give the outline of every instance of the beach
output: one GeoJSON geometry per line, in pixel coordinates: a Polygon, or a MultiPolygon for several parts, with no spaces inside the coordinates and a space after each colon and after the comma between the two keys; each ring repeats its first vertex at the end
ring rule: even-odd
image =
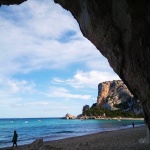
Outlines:
{"type": "MultiPolygon", "coordinates": [[[[142,126],[144,127],[139,127],[124,129],[120,130],[103,132],[87,135],[75,137],[59,140],[52,141],[48,142],[44,142],[44,144],[45,150],[49,150],[47,149],[54,150],[149,150],[150,148],[150,144],[143,143],[139,143],[139,139],[146,137],[147,130],[146,126],[142,126]]],[[[21,150],[26,149],[27,145],[23,145],[25,146],[20,146],[19,145],[18,150],[21,150]]],[[[12,148],[1,148],[0,150],[9,150],[12,148]]],[[[18,148],[13,148],[16,149],[18,148]]]]}

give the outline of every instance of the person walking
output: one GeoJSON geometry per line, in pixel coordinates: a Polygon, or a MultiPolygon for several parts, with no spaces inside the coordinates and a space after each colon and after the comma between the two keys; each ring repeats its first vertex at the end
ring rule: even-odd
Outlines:
{"type": "Polygon", "coordinates": [[[16,131],[14,131],[13,140],[12,138],[13,146],[13,148],[15,144],[17,148],[17,141],[18,135],[16,131]]]}

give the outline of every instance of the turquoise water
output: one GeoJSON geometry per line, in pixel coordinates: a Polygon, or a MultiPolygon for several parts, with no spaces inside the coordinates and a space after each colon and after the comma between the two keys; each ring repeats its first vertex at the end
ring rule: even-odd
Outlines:
{"type": "MultiPolygon", "coordinates": [[[[18,134],[18,145],[20,145],[27,144],[32,142],[36,139],[39,138],[43,138],[44,141],[51,141],[64,138],[71,137],[79,136],[93,133],[107,131],[122,129],[127,128],[131,128],[133,120],[82,120],[84,121],[78,120],[68,120],[57,118],[25,118],[21,119],[0,119],[0,148],[5,147],[12,146],[12,142],[11,142],[14,130],[16,130],[18,134]]],[[[144,125],[144,121],[134,120],[135,126],[139,126],[144,125]]]]}

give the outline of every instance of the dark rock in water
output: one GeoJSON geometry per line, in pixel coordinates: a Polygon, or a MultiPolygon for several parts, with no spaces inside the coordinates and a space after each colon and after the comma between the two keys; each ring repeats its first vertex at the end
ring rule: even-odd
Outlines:
{"type": "Polygon", "coordinates": [[[76,117],[68,113],[67,113],[65,117],[67,119],[76,119],[76,117]]]}

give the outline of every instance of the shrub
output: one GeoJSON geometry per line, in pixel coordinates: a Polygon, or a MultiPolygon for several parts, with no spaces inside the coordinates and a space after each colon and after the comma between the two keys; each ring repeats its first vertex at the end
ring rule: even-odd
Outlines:
{"type": "Polygon", "coordinates": [[[140,117],[143,117],[143,114],[136,115],[132,112],[127,112],[119,110],[110,110],[103,108],[102,108],[98,106],[94,107],[92,107],[88,110],[84,112],[84,115],[91,116],[103,116],[104,112],[107,118],[108,117],[126,117],[133,118],[138,117],[136,118],[140,117]]]}

